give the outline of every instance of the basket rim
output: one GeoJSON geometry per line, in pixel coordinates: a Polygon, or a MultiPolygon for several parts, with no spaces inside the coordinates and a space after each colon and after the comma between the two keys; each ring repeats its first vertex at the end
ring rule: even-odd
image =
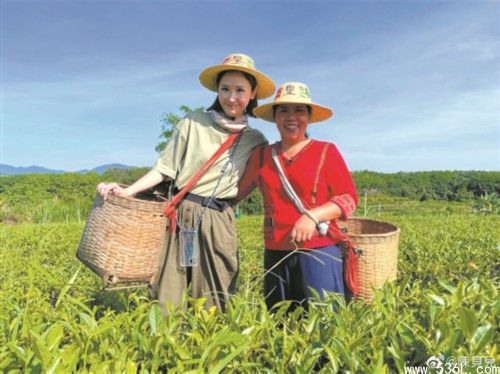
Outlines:
{"type": "Polygon", "coordinates": [[[364,233],[360,235],[368,237],[384,236],[387,236],[397,234],[401,233],[400,232],[400,228],[394,224],[388,222],[365,217],[349,217],[348,220],[342,220],[340,221],[345,223],[346,225],[348,221],[358,221],[371,222],[387,226],[391,228],[391,230],[386,232],[380,233],[364,233]]]}
{"type": "Polygon", "coordinates": [[[139,199],[135,197],[125,197],[112,194],[109,194],[106,201],[114,202],[121,201],[125,201],[138,203],[145,204],[153,206],[164,205],[166,205],[166,201],[155,201],[139,199]]]}
{"type": "MultiPolygon", "coordinates": [[[[125,197],[121,196],[111,193],[109,193],[105,201],[97,191],[95,197],[98,197],[104,201],[114,202],[115,203],[119,202],[134,203],[138,203],[151,206],[166,205],[167,201],[163,201],[159,200],[158,201],[146,200],[140,199],[134,196],[125,197]]],[[[120,187],[124,189],[130,185],[121,183],[117,183],[120,187]]]]}

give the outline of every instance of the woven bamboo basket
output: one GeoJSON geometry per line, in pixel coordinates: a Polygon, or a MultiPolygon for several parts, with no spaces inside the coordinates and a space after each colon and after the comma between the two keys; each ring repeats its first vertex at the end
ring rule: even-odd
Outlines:
{"type": "Polygon", "coordinates": [[[360,250],[360,255],[358,259],[358,275],[359,293],[358,297],[369,303],[373,300],[374,290],[379,289],[387,282],[395,280],[397,273],[398,247],[400,229],[391,223],[364,218],[353,217],[345,221],[338,221],[339,228],[347,229],[347,235],[354,241],[356,249],[360,250]]]}
{"type": "Polygon", "coordinates": [[[126,282],[154,283],[159,266],[160,251],[165,240],[166,227],[167,221],[164,215],[165,201],[148,201],[155,198],[151,195],[143,194],[135,198],[127,198],[111,195],[105,200],[97,193],[84,228],[77,252],[77,258],[103,279],[104,285],[126,282]]]}

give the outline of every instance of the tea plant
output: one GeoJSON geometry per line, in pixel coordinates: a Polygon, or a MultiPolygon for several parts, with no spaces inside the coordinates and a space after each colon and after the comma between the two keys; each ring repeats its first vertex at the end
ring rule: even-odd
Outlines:
{"type": "Polygon", "coordinates": [[[381,290],[370,305],[357,301],[347,303],[336,295],[312,302],[307,313],[300,309],[286,315],[286,301],[273,315],[267,311],[261,294],[262,270],[261,216],[243,217],[238,221],[241,268],[237,291],[225,312],[202,308],[203,300],[185,299],[190,303],[187,309],[169,307],[170,315],[163,318],[156,303],[148,299],[146,290],[103,291],[99,278],[76,260],[75,253],[82,228],[82,223],[2,226],[0,232],[0,370],[7,372],[165,372],[174,373],[197,372],[299,373],[320,372],[403,372],[405,365],[424,365],[429,356],[441,354],[445,356],[483,356],[498,359],[497,330],[500,305],[498,301],[498,245],[500,237],[500,219],[495,216],[444,214],[426,215],[384,215],[379,218],[397,224],[401,229],[398,279],[381,290]]]}

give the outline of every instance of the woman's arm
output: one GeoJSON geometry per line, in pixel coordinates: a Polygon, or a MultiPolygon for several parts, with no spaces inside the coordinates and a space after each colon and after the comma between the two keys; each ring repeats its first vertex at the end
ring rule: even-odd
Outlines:
{"type": "Polygon", "coordinates": [[[329,201],[324,204],[308,210],[309,214],[313,217],[318,221],[328,221],[337,219],[342,216],[342,211],[338,205],[333,202],[329,201]]]}
{"type": "Polygon", "coordinates": [[[327,182],[331,190],[332,198],[322,205],[309,209],[307,213],[302,215],[295,223],[291,233],[292,239],[299,241],[310,240],[315,234],[316,226],[316,222],[323,221],[328,221],[338,219],[347,219],[354,210],[356,206],[358,199],[353,180],[343,158],[337,148],[332,144],[329,148],[325,165],[328,169],[326,175],[327,182]]]}
{"type": "Polygon", "coordinates": [[[338,218],[347,220],[354,211],[358,202],[358,198],[353,179],[341,154],[333,143],[329,148],[327,158],[329,167],[326,174],[327,182],[330,188],[331,197],[329,201],[333,203],[339,207],[341,214],[338,218]]]}
{"type": "Polygon", "coordinates": [[[146,174],[138,180],[131,185],[124,189],[116,183],[102,183],[98,184],[97,188],[97,192],[106,200],[109,194],[114,194],[123,197],[128,197],[136,194],[152,187],[158,184],[164,180],[167,177],[154,169],[152,169],[146,174]]]}
{"type": "Polygon", "coordinates": [[[234,205],[241,201],[253,191],[257,185],[256,182],[256,175],[258,172],[260,152],[260,146],[255,148],[247,162],[244,172],[238,184],[238,192],[236,197],[230,202],[234,205]]]}
{"type": "Polygon", "coordinates": [[[342,217],[342,212],[338,205],[329,201],[324,204],[309,210],[296,221],[291,232],[291,238],[297,241],[304,241],[312,239],[315,234],[316,228],[316,223],[322,221],[327,221],[336,219],[342,217]]]}

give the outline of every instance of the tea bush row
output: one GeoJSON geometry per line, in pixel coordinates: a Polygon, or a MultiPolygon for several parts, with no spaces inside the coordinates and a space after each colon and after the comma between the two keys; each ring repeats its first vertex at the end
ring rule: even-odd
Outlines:
{"type": "Polygon", "coordinates": [[[402,372],[405,365],[424,365],[428,357],[437,355],[493,358],[497,357],[498,295],[498,244],[500,240],[500,222],[498,217],[471,215],[437,214],[433,216],[384,216],[380,217],[401,227],[398,280],[380,291],[371,305],[356,301],[348,304],[334,295],[322,302],[318,300],[312,304],[308,313],[295,312],[286,316],[286,303],[274,314],[267,313],[261,293],[262,271],[261,216],[243,217],[238,221],[241,268],[237,292],[225,313],[201,308],[203,300],[191,300],[188,309],[170,309],[170,317],[163,318],[154,302],[147,299],[145,290],[103,291],[98,278],[74,258],[82,227],[79,223],[5,226],[0,228],[0,279],[3,285],[0,291],[0,371],[39,372],[166,372],[173,373],[196,372],[301,373],[318,372],[402,372]]]}

